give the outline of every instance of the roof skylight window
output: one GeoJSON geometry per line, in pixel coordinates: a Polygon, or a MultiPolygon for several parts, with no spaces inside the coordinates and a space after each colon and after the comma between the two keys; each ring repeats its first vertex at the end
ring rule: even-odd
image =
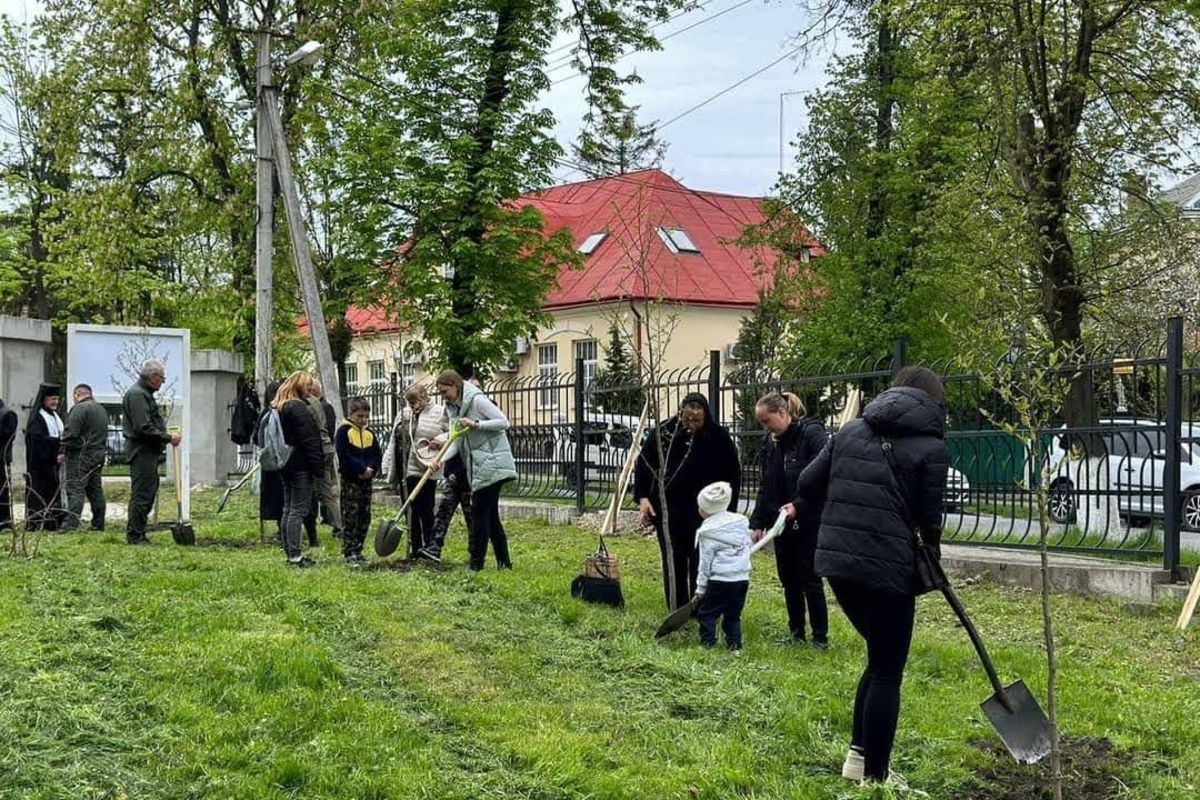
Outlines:
{"type": "Polygon", "coordinates": [[[693,241],[683,229],[673,228],[658,228],[658,234],[664,243],[672,253],[699,253],[700,249],[693,241]]]}
{"type": "Polygon", "coordinates": [[[600,245],[607,237],[607,231],[590,234],[578,248],[578,252],[586,256],[590,256],[600,245]]]}

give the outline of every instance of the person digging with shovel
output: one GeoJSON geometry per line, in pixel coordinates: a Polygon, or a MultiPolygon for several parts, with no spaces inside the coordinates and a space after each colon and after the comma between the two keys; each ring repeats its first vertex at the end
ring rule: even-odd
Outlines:
{"type": "Polygon", "coordinates": [[[867,663],[857,686],[849,751],[842,768],[842,777],[864,783],[885,782],[907,790],[904,780],[888,769],[899,716],[901,683],[911,643],[918,590],[914,538],[915,527],[934,557],[940,559],[943,492],[951,458],[944,440],[944,389],[939,377],[924,367],[910,366],[899,371],[890,388],[865,407],[862,417],[846,424],[798,477],[796,503],[784,507],[793,516],[823,504],[815,561],[817,573],[827,579],[844,613],[867,644],[867,663]],[[895,471],[880,443],[888,440],[895,471]]]}

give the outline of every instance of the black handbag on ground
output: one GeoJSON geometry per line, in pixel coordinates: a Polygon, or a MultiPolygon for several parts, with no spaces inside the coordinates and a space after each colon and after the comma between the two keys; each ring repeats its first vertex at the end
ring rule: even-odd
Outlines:
{"type": "Polygon", "coordinates": [[[619,561],[609,554],[601,535],[598,552],[585,558],[584,572],[576,577],[571,584],[571,592],[573,596],[587,602],[599,603],[615,607],[624,607],[624,601],[619,578],[619,561]]]}
{"type": "Polygon", "coordinates": [[[943,573],[936,562],[937,557],[927,545],[921,533],[920,527],[913,512],[910,494],[900,476],[900,472],[894,456],[892,442],[886,438],[880,437],[882,452],[905,505],[906,513],[912,534],[912,541],[914,552],[914,592],[918,595],[940,590],[943,585],[943,573]]]}

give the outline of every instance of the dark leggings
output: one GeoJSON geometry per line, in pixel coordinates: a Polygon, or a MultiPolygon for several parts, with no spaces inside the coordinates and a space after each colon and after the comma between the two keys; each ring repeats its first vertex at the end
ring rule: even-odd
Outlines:
{"type": "Polygon", "coordinates": [[[783,587],[791,636],[797,640],[805,640],[806,605],[811,622],[813,641],[827,641],[828,627],[828,612],[822,579],[815,574],[814,563],[816,544],[816,532],[808,531],[787,530],[774,541],[775,555],[779,578],[783,587]]]}
{"type": "Polygon", "coordinates": [[[674,567],[674,583],[670,580],[667,551],[660,515],[653,518],[660,549],[664,592],[668,609],[673,610],[687,604],[695,593],[698,574],[699,554],[695,544],[695,536],[699,523],[692,519],[680,519],[681,515],[672,514],[670,523],[672,551],[671,559],[674,567]]]}
{"type": "Polygon", "coordinates": [[[469,531],[469,569],[478,570],[484,568],[489,540],[499,568],[512,568],[506,535],[500,520],[499,511],[499,499],[503,481],[486,487],[472,490],[471,504],[473,523],[469,531]]]}
{"type": "Polygon", "coordinates": [[[410,555],[415,556],[419,550],[434,542],[434,510],[436,495],[436,482],[431,480],[426,482],[417,496],[413,497],[412,492],[420,480],[420,476],[409,476],[405,478],[407,495],[410,499],[409,510],[409,523],[410,555]]]}
{"type": "Polygon", "coordinates": [[[867,664],[858,684],[854,710],[851,746],[863,752],[865,763],[864,777],[875,780],[886,780],[899,716],[901,682],[911,643],[915,613],[915,597],[879,591],[865,586],[838,579],[831,579],[830,584],[839,603],[854,627],[867,643],[867,664]]]}

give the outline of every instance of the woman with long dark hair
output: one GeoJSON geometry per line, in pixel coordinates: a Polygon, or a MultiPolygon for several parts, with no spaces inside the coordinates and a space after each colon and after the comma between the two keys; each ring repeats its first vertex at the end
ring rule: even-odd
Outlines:
{"type": "MultiPolygon", "coordinates": [[[[469,530],[469,569],[476,572],[484,567],[489,541],[499,569],[512,569],[507,539],[499,514],[499,497],[503,485],[517,477],[515,463],[506,431],[511,425],[503,412],[473,383],[466,382],[458,372],[448,369],[438,376],[435,385],[444,402],[452,431],[455,425],[467,428],[468,432],[450,446],[443,460],[448,461],[457,454],[462,457],[471,491],[472,524],[469,530]]],[[[435,470],[442,468],[442,462],[434,461],[435,470]]]]}
{"type": "Polygon", "coordinates": [[[658,425],[642,446],[635,470],[635,496],[639,502],[642,524],[653,523],[658,538],[662,559],[664,591],[668,608],[673,610],[689,602],[696,590],[699,555],[696,546],[696,533],[701,523],[696,498],[705,486],[724,481],[731,486],[730,510],[738,510],[741,476],[737,450],[729,433],[713,419],[707,399],[696,392],[684,397],[677,416],[658,425]],[[659,486],[665,486],[668,538],[664,533],[664,517],[659,486]]]}
{"type": "MultiPolygon", "coordinates": [[[[809,416],[803,403],[796,394],[773,392],[764,396],[756,403],[756,419],[768,434],[768,442],[763,454],[761,483],[751,523],[755,541],[773,524],[780,509],[792,501],[800,474],[823,449],[828,438],[820,416],[809,416]]],[[[779,578],[784,592],[791,641],[802,644],[806,642],[806,609],[812,632],[812,645],[818,649],[828,649],[828,614],[822,579],[815,573],[814,562],[820,518],[819,509],[808,508],[803,515],[794,519],[774,541],[774,550],[779,578]]]]}
{"type": "Polygon", "coordinates": [[[939,558],[944,489],[950,458],[944,439],[944,388],[939,378],[925,367],[911,366],[899,371],[890,388],[865,407],[862,417],[841,428],[798,480],[796,511],[823,504],[816,556],[816,571],[828,580],[839,604],[867,646],[867,662],[856,691],[850,748],[843,766],[843,776],[854,781],[904,783],[888,769],[899,716],[901,683],[911,643],[918,586],[915,562],[916,531],[939,558]]]}

